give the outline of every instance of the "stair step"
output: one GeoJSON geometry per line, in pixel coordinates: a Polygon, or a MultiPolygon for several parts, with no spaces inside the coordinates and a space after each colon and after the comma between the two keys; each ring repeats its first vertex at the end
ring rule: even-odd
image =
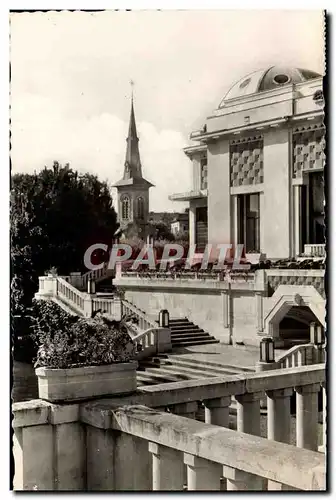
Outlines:
{"type": "Polygon", "coordinates": [[[177,365],[178,369],[183,368],[195,370],[206,371],[213,372],[216,376],[227,375],[232,375],[246,372],[245,370],[237,366],[224,365],[212,366],[205,362],[199,362],[195,363],[183,360],[173,359],[175,360],[171,360],[172,366],[176,367],[177,365]]]}
{"type": "Polygon", "coordinates": [[[149,370],[145,372],[141,372],[139,379],[139,380],[144,381],[153,381],[153,384],[168,383],[181,381],[190,380],[191,377],[188,377],[182,373],[181,376],[173,374],[174,373],[160,373],[159,369],[155,372],[151,371],[156,369],[149,369],[149,370]]]}
{"type": "Polygon", "coordinates": [[[215,338],[213,337],[208,334],[188,334],[190,335],[185,335],[173,337],[171,338],[172,344],[178,343],[191,340],[202,340],[211,339],[215,338]]]}
{"type": "Polygon", "coordinates": [[[243,366],[231,365],[205,360],[203,361],[199,359],[195,359],[176,354],[169,355],[169,359],[172,363],[176,364],[184,363],[193,364],[199,366],[204,363],[207,367],[222,368],[224,367],[230,369],[240,369],[245,372],[255,372],[254,368],[243,366]]]}
{"type": "Polygon", "coordinates": [[[199,340],[189,341],[185,341],[178,343],[174,344],[174,347],[180,347],[196,345],[202,345],[212,343],[219,343],[219,340],[213,338],[212,340],[211,338],[208,340],[199,340]]]}
{"type": "Polygon", "coordinates": [[[171,375],[178,374],[185,375],[189,379],[195,379],[214,378],[227,375],[228,376],[233,375],[233,373],[228,371],[227,373],[220,373],[210,370],[206,368],[200,369],[198,370],[194,368],[194,369],[188,367],[178,366],[174,364],[172,365],[165,365],[154,369],[150,369],[148,373],[159,373],[171,375]]]}
{"type": "Polygon", "coordinates": [[[179,334],[177,335],[188,333],[209,333],[207,332],[206,332],[202,329],[196,327],[192,327],[194,328],[191,328],[171,330],[171,335],[174,335],[179,334]]]}
{"type": "Polygon", "coordinates": [[[177,369],[177,367],[173,365],[167,365],[166,367],[161,366],[157,368],[150,368],[144,372],[150,375],[158,376],[169,379],[173,378],[175,381],[182,380],[189,380],[194,379],[196,380],[206,378],[213,378],[217,375],[212,375],[208,373],[201,374],[190,370],[181,369],[177,369]]]}
{"type": "Polygon", "coordinates": [[[190,328],[199,328],[199,326],[198,326],[193,323],[187,323],[189,324],[177,325],[169,325],[169,326],[172,332],[173,331],[178,330],[182,330],[190,328]]]}

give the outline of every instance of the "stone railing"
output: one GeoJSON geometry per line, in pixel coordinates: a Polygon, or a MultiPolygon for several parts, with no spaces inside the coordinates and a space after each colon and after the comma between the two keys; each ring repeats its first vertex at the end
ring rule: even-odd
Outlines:
{"type": "Polygon", "coordinates": [[[223,281],[226,280],[235,281],[239,280],[244,281],[254,282],[255,278],[255,273],[253,272],[248,273],[244,272],[233,272],[204,270],[205,271],[182,270],[170,271],[148,270],[144,271],[122,270],[121,275],[123,277],[139,278],[143,279],[184,280],[198,280],[202,281],[207,280],[223,281]]]}
{"type": "Polygon", "coordinates": [[[316,347],[314,344],[308,343],[310,344],[306,344],[294,346],[281,356],[277,359],[275,364],[277,368],[290,368],[310,365],[322,363],[325,363],[325,346],[321,346],[321,348],[316,347]]]}
{"type": "Polygon", "coordinates": [[[150,328],[132,337],[133,342],[137,345],[137,359],[141,359],[146,358],[155,354],[163,353],[169,351],[172,349],[170,328],[150,328]]]}
{"type": "Polygon", "coordinates": [[[66,303],[73,309],[77,311],[80,315],[84,315],[85,303],[85,295],[76,288],[69,283],[64,279],[60,277],[57,277],[56,282],[56,293],[57,297],[59,297],[61,301],[66,303]]]}
{"type": "Polygon", "coordinates": [[[122,316],[134,316],[137,321],[137,325],[140,330],[143,331],[150,329],[158,329],[158,322],[155,321],[148,316],[147,316],[145,312],[141,310],[133,304],[125,299],[122,299],[122,316]]]}
{"type": "Polygon", "coordinates": [[[165,384],[140,388],[131,395],[78,404],[56,405],[38,401],[13,404],[14,450],[15,471],[14,490],[63,490],[112,491],[189,490],[324,490],[326,486],[325,454],[317,451],[318,393],[323,386],[324,431],[326,406],[325,387],[325,372],[323,364],[271,372],[165,384]],[[267,439],[260,437],[260,401],[265,393],[267,397],[267,439]],[[296,394],[296,447],[291,438],[291,416],[290,399],[294,390],[296,394]],[[237,403],[237,431],[229,429],[229,408],[233,395],[237,403]],[[193,420],[198,401],[205,405],[205,423],[193,420]]]}
{"type": "Polygon", "coordinates": [[[325,257],[326,253],[325,246],[325,244],[305,244],[304,247],[304,256],[315,257],[325,257]]]}
{"type": "Polygon", "coordinates": [[[122,316],[122,308],[121,299],[116,296],[110,297],[94,297],[91,299],[92,305],[92,312],[100,310],[104,313],[111,317],[111,319],[120,320],[122,316]]]}
{"type": "Polygon", "coordinates": [[[48,276],[39,278],[39,290],[35,295],[35,299],[44,299],[55,300],[60,306],[73,313],[86,317],[91,317],[93,312],[99,310],[108,314],[112,319],[121,320],[121,301],[117,296],[101,297],[81,291],[70,283],[70,277],[48,276]]]}
{"type": "Polygon", "coordinates": [[[105,262],[102,268],[89,271],[81,276],[81,285],[80,285],[83,290],[87,290],[87,285],[89,280],[95,281],[96,283],[100,281],[109,277],[113,277],[115,273],[113,269],[109,269],[108,266],[109,262],[105,262]]]}

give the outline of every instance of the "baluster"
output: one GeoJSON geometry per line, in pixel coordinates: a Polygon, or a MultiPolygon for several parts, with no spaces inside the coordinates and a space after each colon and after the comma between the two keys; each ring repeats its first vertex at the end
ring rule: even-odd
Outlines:
{"type": "Polygon", "coordinates": [[[300,367],[305,365],[305,352],[304,348],[301,348],[298,352],[298,366],[300,367]]]}
{"type": "Polygon", "coordinates": [[[231,402],[231,396],[226,396],[228,397],[216,398],[204,401],[205,411],[205,423],[226,427],[229,428],[229,409],[231,402]]]}
{"type": "MultiPolygon", "coordinates": [[[[258,392],[254,393],[247,393],[235,396],[237,403],[237,431],[258,436],[260,436],[260,401],[262,396],[262,392],[258,392]]],[[[256,490],[260,491],[263,489],[262,480],[260,477],[250,474],[243,479],[246,484],[246,489],[256,490]]],[[[229,483],[228,488],[229,490],[229,483]]]]}
{"type": "Polygon", "coordinates": [[[152,487],[153,491],[160,491],[169,490],[174,491],[183,490],[184,482],[184,469],[183,454],[176,450],[152,442],[148,442],[148,447],[149,451],[152,455],[152,487]]]}
{"type": "Polygon", "coordinates": [[[320,384],[311,384],[304,386],[295,388],[296,392],[296,406],[297,410],[296,419],[296,445],[301,448],[309,449],[313,451],[317,451],[317,436],[318,414],[318,393],[320,389],[320,384]]]}
{"type": "Polygon", "coordinates": [[[188,491],[215,491],[220,490],[220,479],[222,468],[220,465],[190,454],[184,453],[184,462],[187,466],[187,487],[188,491]]]}
{"type": "Polygon", "coordinates": [[[227,466],[223,466],[223,475],[226,480],[226,489],[229,491],[239,491],[254,490],[261,491],[261,478],[252,474],[247,473],[243,471],[227,466]]]}
{"type": "Polygon", "coordinates": [[[290,398],[293,393],[293,388],[286,388],[284,389],[272,390],[266,392],[267,398],[267,421],[268,439],[285,443],[290,444],[291,413],[290,412],[290,398]]]}

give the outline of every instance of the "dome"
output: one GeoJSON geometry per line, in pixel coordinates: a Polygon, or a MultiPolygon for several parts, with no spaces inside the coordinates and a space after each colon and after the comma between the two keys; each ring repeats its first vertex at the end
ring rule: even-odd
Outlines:
{"type": "Polygon", "coordinates": [[[289,84],[301,83],[313,79],[321,77],[321,75],[311,70],[288,67],[272,66],[270,68],[259,70],[247,75],[233,85],[229,90],[221,102],[219,107],[223,107],[226,101],[259,92],[276,88],[289,84]]]}

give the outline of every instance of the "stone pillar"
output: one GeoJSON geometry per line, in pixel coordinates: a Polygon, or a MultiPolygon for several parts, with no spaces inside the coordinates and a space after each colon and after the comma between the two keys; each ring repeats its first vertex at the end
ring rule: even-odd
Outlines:
{"type": "Polygon", "coordinates": [[[87,462],[86,466],[87,472],[87,490],[92,491],[111,491],[115,489],[115,476],[114,459],[115,443],[113,431],[94,427],[87,425],[86,428],[86,450],[87,462]]]}
{"type": "MultiPolygon", "coordinates": [[[[262,395],[262,392],[258,392],[254,393],[248,393],[235,396],[237,403],[237,431],[258,436],[260,436],[260,403],[262,395]]],[[[240,489],[263,491],[263,483],[262,478],[251,474],[245,474],[243,481],[236,479],[241,483],[238,485],[240,489]],[[241,488],[242,482],[245,484],[245,488],[241,488]]],[[[232,487],[228,483],[228,489],[232,487]]]]}
{"type": "Polygon", "coordinates": [[[268,439],[285,443],[290,444],[290,427],[291,423],[290,404],[290,398],[293,393],[293,389],[290,388],[268,391],[267,392],[267,419],[268,439]]]}
{"type": "Polygon", "coordinates": [[[257,306],[257,310],[258,332],[263,332],[264,328],[263,321],[263,293],[261,292],[257,292],[256,294],[257,306]]]}
{"type": "Polygon", "coordinates": [[[327,402],[326,387],[326,383],[325,381],[322,385],[322,395],[323,415],[323,433],[322,440],[323,438],[322,444],[319,448],[320,453],[321,452],[326,453],[327,435],[327,402]]]}
{"type": "Polygon", "coordinates": [[[192,246],[196,244],[196,208],[194,204],[190,202],[189,217],[189,242],[190,246],[192,246]]]}
{"type": "Polygon", "coordinates": [[[301,199],[302,185],[294,185],[294,211],[295,243],[295,256],[301,255],[302,236],[302,232],[301,209],[301,199]]]}
{"type": "Polygon", "coordinates": [[[258,436],[260,436],[260,402],[262,395],[261,391],[256,393],[248,393],[240,395],[234,396],[237,401],[237,431],[246,433],[258,436]]]}
{"type": "Polygon", "coordinates": [[[231,402],[231,396],[226,396],[228,397],[216,398],[204,401],[205,411],[205,423],[221,426],[228,428],[229,426],[229,409],[231,402]]]}
{"type": "Polygon", "coordinates": [[[223,476],[227,479],[226,488],[229,491],[239,491],[254,490],[261,491],[261,479],[257,476],[244,472],[228,466],[223,466],[223,476]]]}
{"type": "Polygon", "coordinates": [[[149,451],[152,455],[152,487],[153,491],[167,491],[165,490],[176,491],[183,490],[184,480],[184,469],[183,454],[176,450],[150,442],[149,441],[148,446],[149,451]]]}
{"type": "Polygon", "coordinates": [[[229,291],[227,290],[223,291],[222,290],[221,296],[222,294],[223,313],[223,324],[224,328],[228,328],[230,327],[229,310],[229,291]]]}
{"type": "Polygon", "coordinates": [[[320,384],[311,384],[304,386],[295,388],[296,392],[296,405],[297,409],[296,420],[296,443],[297,447],[309,449],[313,451],[317,451],[317,435],[318,413],[318,393],[320,389],[320,384]]]}
{"type": "Polygon", "coordinates": [[[53,430],[51,425],[35,425],[14,429],[14,438],[13,449],[15,461],[15,472],[13,484],[15,491],[23,490],[30,491],[47,491],[56,489],[55,478],[56,480],[56,473],[54,459],[54,451],[53,430]]]}
{"type": "Polygon", "coordinates": [[[220,491],[220,480],[222,469],[221,465],[208,461],[196,456],[184,453],[184,462],[187,466],[187,483],[188,491],[220,491]]]}

